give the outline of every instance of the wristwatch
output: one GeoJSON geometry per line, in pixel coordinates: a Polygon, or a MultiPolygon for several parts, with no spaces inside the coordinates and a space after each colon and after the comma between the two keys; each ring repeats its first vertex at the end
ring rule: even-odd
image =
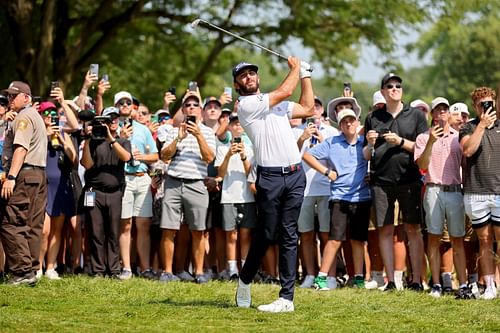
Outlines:
{"type": "Polygon", "coordinates": [[[328,177],[331,171],[332,170],[328,168],[328,170],[327,168],[323,174],[324,174],[324,176],[328,177]]]}
{"type": "Polygon", "coordinates": [[[16,176],[9,174],[7,176],[7,180],[16,180],[17,176],[16,176]]]}

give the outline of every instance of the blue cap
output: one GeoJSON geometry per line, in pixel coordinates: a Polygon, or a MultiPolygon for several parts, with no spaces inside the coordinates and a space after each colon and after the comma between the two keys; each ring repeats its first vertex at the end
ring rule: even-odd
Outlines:
{"type": "Polygon", "coordinates": [[[108,107],[104,109],[102,115],[105,116],[110,116],[112,114],[116,114],[118,117],[119,115],[120,114],[118,108],[114,107],[108,107]]]}
{"type": "Polygon", "coordinates": [[[235,66],[232,71],[233,79],[235,79],[243,70],[248,68],[256,72],[258,72],[258,66],[255,65],[250,63],[245,62],[241,62],[235,66]]]}

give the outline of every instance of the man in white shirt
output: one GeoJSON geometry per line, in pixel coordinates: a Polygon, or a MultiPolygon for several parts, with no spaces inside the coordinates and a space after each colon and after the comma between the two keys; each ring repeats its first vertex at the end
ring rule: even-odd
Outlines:
{"type": "Polygon", "coordinates": [[[251,140],[255,148],[255,160],[257,165],[256,200],[258,211],[258,221],[256,237],[253,238],[245,264],[241,270],[236,295],[236,302],[238,307],[250,307],[251,301],[250,284],[258,270],[261,260],[269,246],[277,241],[280,248],[279,260],[281,289],[278,300],[266,305],[259,306],[258,310],[266,312],[289,312],[294,311],[293,297],[296,272],[297,246],[297,222],[303,197],[306,180],[301,163],[301,156],[297,145],[293,145],[295,138],[289,123],[289,119],[310,117],[314,115],[314,97],[310,75],[310,66],[294,57],[288,57],[288,65],[290,70],[286,78],[277,89],[269,93],[261,93],[259,87],[258,66],[243,62],[235,66],[232,71],[235,90],[240,94],[238,110],[238,115],[241,125],[251,140]],[[299,74],[301,83],[301,94],[299,103],[284,101],[291,96],[299,81],[299,74]]]}

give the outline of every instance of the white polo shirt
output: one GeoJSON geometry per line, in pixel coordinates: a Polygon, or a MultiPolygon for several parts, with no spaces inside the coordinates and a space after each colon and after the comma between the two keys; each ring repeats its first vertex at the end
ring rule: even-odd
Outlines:
{"type": "Polygon", "coordinates": [[[275,167],[286,166],[299,163],[301,162],[301,156],[292,130],[289,121],[292,117],[294,103],[286,101],[279,103],[270,109],[269,102],[269,94],[260,94],[256,95],[244,96],[239,97],[238,116],[241,125],[251,140],[254,146],[256,164],[260,166],[269,167],[275,167]]]}

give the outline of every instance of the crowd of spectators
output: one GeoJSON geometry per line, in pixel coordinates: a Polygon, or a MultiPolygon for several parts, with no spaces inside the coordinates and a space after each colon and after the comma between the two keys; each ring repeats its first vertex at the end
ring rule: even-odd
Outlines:
{"type": "MultiPolygon", "coordinates": [[[[26,91],[29,100],[25,104],[37,110],[45,126],[47,141],[45,173],[47,180],[45,219],[38,238],[40,249],[32,268],[36,279],[20,276],[13,280],[15,260],[5,244],[6,214],[13,214],[4,208],[0,228],[0,273],[5,282],[34,284],[41,278],[58,280],[72,273],[126,280],[135,277],[167,283],[180,280],[202,283],[212,280],[237,281],[248,253],[254,229],[259,222],[255,199],[256,166],[254,147],[238,120],[238,101],[227,87],[220,96],[202,98],[200,87],[193,83],[184,91],[169,90],[162,95],[162,108],[153,112],[129,91],[119,90],[113,96],[113,105],[105,106],[102,97],[113,89],[109,80],[89,71],[78,96],[68,100],[59,84],[53,85],[49,98],[39,101],[26,91]]],[[[297,268],[300,287],[327,290],[344,287],[390,290],[410,289],[416,291],[430,290],[430,295],[436,297],[453,293],[459,298],[496,298],[497,249],[495,241],[500,235],[500,169],[500,123],[496,115],[496,91],[486,87],[475,88],[469,101],[465,98],[451,105],[445,97],[437,97],[429,104],[421,100],[403,103],[403,79],[391,72],[383,78],[363,125],[361,121],[362,108],[349,87],[325,106],[319,97],[315,97],[314,116],[306,119],[289,119],[297,144],[302,156],[307,182],[298,224],[300,243],[297,268]],[[470,120],[471,113],[464,102],[471,102],[475,118],[470,120]]],[[[21,85],[16,80],[0,96],[0,142],[4,182],[15,176],[9,173],[16,142],[4,145],[14,123],[21,130],[24,123],[14,121],[23,110],[11,107],[17,95],[11,88],[21,85]]],[[[278,247],[269,246],[256,279],[263,283],[279,283],[278,247]]],[[[10,199],[2,190],[2,207],[10,199]]],[[[23,163],[23,171],[31,165],[23,163]]]]}

